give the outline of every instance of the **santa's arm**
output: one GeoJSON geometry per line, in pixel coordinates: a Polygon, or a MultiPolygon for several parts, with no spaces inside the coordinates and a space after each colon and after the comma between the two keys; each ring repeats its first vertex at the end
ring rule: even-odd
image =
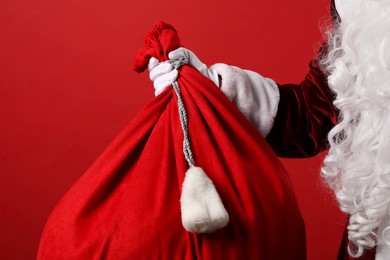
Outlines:
{"type": "Polygon", "coordinates": [[[300,84],[277,84],[273,80],[265,78],[254,72],[223,64],[217,64],[210,67],[210,69],[215,70],[221,75],[222,80],[220,84],[221,90],[263,135],[271,146],[277,155],[283,157],[306,157],[313,156],[326,147],[326,137],[328,132],[336,121],[337,114],[332,104],[333,97],[327,85],[326,76],[319,67],[316,60],[310,63],[308,74],[300,84]]]}
{"type": "MultiPolygon", "coordinates": [[[[289,84],[279,85],[272,80],[264,77],[255,72],[224,64],[215,64],[209,68],[199,60],[195,54],[186,48],[180,48],[168,54],[171,61],[180,58],[185,58],[189,64],[213,81],[259,131],[266,138],[276,154],[282,157],[306,157],[313,156],[326,147],[326,135],[336,121],[336,112],[332,104],[333,98],[327,85],[326,76],[319,67],[316,61],[311,62],[307,76],[300,84],[289,84]]],[[[169,62],[160,63],[152,58],[149,63],[150,77],[153,81],[156,96],[172,84],[178,74],[169,62]]]]}

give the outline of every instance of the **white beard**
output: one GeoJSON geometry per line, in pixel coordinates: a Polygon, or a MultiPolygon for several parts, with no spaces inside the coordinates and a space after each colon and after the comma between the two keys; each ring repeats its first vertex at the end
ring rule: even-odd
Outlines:
{"type": "Polygon", "coordinates": [[[339,109],[342,117],[329,134],[330,151],[325,159],[322,171],[323,176],[335,193],[342,211],[350,215],[348,239],[357,246],[358,251],[349,253],[358,257],[367,249],[377,246],[377,259],[390,259],[390,105],[390,0],[336,0],[335,4],[341,19],[340,24],[335,25],[336,31],[332,39],[328,57],[325,60],[330,75],[328,78],[329,86],[336,94],[335,106],[339,109]]]}

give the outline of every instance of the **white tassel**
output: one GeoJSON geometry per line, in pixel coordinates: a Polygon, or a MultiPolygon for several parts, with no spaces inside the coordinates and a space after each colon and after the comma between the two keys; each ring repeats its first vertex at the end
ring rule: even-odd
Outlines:
{"type": "Polygon", "coordinates": [[[213,183],[206,174],[200,167],[191,166],[187,171],[185,177],[182,188],[181,201],[182,222],[185,229],[190,232],[195,233],[209,233],[224,227],[229,223],[229,216],[213,183]]]}

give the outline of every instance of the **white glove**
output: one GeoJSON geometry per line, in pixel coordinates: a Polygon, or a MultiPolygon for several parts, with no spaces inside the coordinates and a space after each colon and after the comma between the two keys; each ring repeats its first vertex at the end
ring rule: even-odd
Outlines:
{"type": "Polygon", "coordinates": [[[178,75],[178,71],[172,68],[174,67],[168,62],[162,62],[160,63],[156,58],[152,57],[149,61],[148,66],[148,70],[150,71],[149,76],[152,81],[155,89],[155,96],[159,95],[162,92],[168,87],[171,86],[174,81],[176,81],[178,75]]]}
{"type": "Polygon", "coordinates": [[[188,62],[188,65],[190,65],[198,70],[203,75],[211,80],[219,87],[219,80],[218,73],[214,70],[209,69],[205,64],[201,62],[195,54],[191,51],[185,48],[182,47],[170,52],[168,56],[170,60],[175,60],[181,57],[185,58],[188,62]]]}

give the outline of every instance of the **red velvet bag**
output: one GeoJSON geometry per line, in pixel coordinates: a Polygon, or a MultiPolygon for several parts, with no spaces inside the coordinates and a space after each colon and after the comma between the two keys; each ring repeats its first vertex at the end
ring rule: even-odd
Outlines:
{"type": "MultiPolygon", "coordinates": [[[[262,136],[224,95],[215,84],[191,66],[183,65],[179,70],[178,84],[187,114],[189,137],[194,159],[212,181],[229,216],[229,223],[211,233],[189,233],[183,226],[181,217],[180,200],[183,182],[189,166],[183,154],[183,135],[178,108],[178,97],[172,88],[167,89],[153,100],[141,111],[61,200],[52,213],[43,232],[37,259],[250,259],[306,259],[305,228],[290,181],[283,167],[262,136]]],[[[168,59],[167,54],[181,45],[174,27],[160,22],[145,36],[145,47],[137,54],[134,66],[137,71],[145,70],[150,57],[154,56],[161,61],[168,59]]]]}

